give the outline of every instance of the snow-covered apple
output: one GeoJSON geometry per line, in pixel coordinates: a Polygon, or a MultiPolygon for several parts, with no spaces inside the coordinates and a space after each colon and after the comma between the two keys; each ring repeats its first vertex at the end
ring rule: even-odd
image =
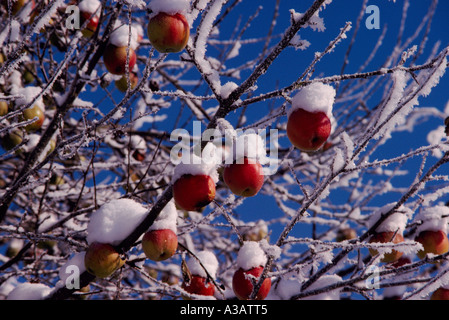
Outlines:
{"type": "Polygon", "coordinates": [[[26,121],[34,119],[36,116],[39,119],[25,126],[26,131],[29,132],[35,131],[40,129],[41,128],[43,124],[45,119],[45,115],[43,109],[39,106],[37,105],[33,105],[35,106],[25,109],[22,113],[22,121],[26,121]]]}
{"type": "Polygon", "coordinates": [[[233,193],[240,196],[248,197],[255,196],[259,191],[262,187],[264,182],[264,177],[262,165],[257,161],[246,157],[242,160],[236,161],[235,163],[224,166],[223,179],[226,184],[233,193]]]}
{"type": "Polygon", "coordinates": [[[424,249],[417,252],[417,254],[420,259],[424,259],[428,253],[438,255],[443,254],[449,251],[449,241],[447,235],[444,231],[440,230],[423,230],[416,236],[415,241],[416,241],[422,244],[424,249]]]}
{"type": "MultiPolygon", "coordinates": [[[[260,277],[263,272],[264,266],[257,266],[259,267],[254,267],[248,270],[244,270],[240,267],[234,274],[232,280],[232,284],[233,290],[235,294],[239,300],[250,300],[251,296],[254,286],[258,282],[260,277]]],[[[263,282],[254,298],[256,300],[261,300],[265,299],[269,292],[271,288],[271,280],[268,276],[263,282]]]]}
{"type": "Polygon", "coordinates": [[[174,182],[173,187],[173,196],[177,206],[186,211],[195,211],[200,210],[214,200],[216,191],[215,182],[209,175],[201,174],[197,175],[185,174],[174,182]]]}
{"type": "MultiPolygon", "coordinates": [[[[404,240],[402,233],[398,232],[391,232],[385,231],[387,232],[377,232],[370,237],[369,243],[393,243],[395,244],[403,242],[404,240]]],[[[382,262],[388,263],[397,261],[404,253],[399,251],[392,249],[390,253],[385,253],[381,261],[382,262]]],[[[370,248],[369,251],[372,256],[376,256],[379,252],[375,248],[370,248]]]]}
{"type": "Polygon", "coordinates": [[[105,278],[111,275],[118,269],[124,265],[125,261],[115,249],[112,245],[106,243],[92,242],[86,251],[84,259],[84,263],[87,271],[97,277],[101,278],[105,278]]]}
{"type": "MultiPolygon", "coordinates": [[[[103,56],[105,66],[110,73],[117,75],[124,75],[126,71],[127,55],[127,47],[123,46],[119,47],[112,44],[108,44],[105,49],[103,56]]],[[[135,50],[130,47],[129,50],[129,59],[128,70],[132,70],[135,64],[137,59],[137,54],[136,56],[135,50]]]]}
{"type": "Polygon", "coordinates": [[[150,19],[147,29],[150,42],[156,50],[162,53],[179,52],[183,50],[187,44],[190,33],[190,27],[184,15],[180,13],[170,14],[164,12],[160,12],[150,19]]]}
{"type": "Polygon", "coordinates": [[[178,242],[177,235],[170,229],[161,229],[159,230],[150,230],[145,233],[142,239],[142,247],[145,254],[148,258],[154,261],[162,261],[167,259],[173,256],[178,246],[178,242]]]}
{"type": "Polygon", "coordinates": [[[309,152],[319,150],[328,139],[331,132],[331,122],[328,116],[323,112],[312,112],[299,108],[290,114],[287,124],[287,135],[291,143],[300,150],[309,152]]]}
{"type": "Polygon", "coordinates": [[[287,135],[291,143],[300,150],[307,152],[311,152],[316,151],[323,147],[330,135],[332,130],[332,125],[331,121],[333,104],[335,99],[336,91],[332,86],[317,82],[309,85],[301,89],[292,99],[292,108],[288,111],[287,130],[287,135]]]}
{"type": "MultiPolygon", "coordinates": [[[[186,291],[191,294],[194,294],[206,296],[213,296],[215,292],[215,287],[213,283],[206,278],[198,275],[192,275],[188,281],[184,281],[182,284],[182,288],[186,291]]],[[[188,296],[184,295],[182,296],[184,300],[189,300],[190,298],[188,296]]]]}

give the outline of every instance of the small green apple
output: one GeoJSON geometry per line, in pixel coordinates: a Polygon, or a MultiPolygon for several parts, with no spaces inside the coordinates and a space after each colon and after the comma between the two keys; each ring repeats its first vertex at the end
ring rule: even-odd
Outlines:
{"type": "Polygon", "coordinates": [[[93,242],[88,248],[85,254],[84,262],[87,271],[95,276],[100,278],[104,278],[108,277],[114,273],[118,269],[124,265],[125,261],[121,258],[119,253],[109,244],[105,243],[93,242]]]}

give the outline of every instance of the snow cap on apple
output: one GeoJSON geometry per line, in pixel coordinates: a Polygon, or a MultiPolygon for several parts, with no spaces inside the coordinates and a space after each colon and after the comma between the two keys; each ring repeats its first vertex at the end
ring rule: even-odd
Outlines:
{"type": "Polygon", "coordinates": [[[267,258],[265,252],[260,246],[259,242],[251,241],[245,241],[242,246],[239,250],[236,261],[237,267],[242,269],[247,270],[251,269],[255,267],[263,266],[267,263],[267,258]]]}
{"type": "MultiPolygon", "coordinates": [[[[391,214],[376,228],[375,232],[379,233],[382,232],[395,232],[402,233],[405,229],[407,222],[413,213],[408,207],[400,206],[395,212],[391,214]]],[[[397,203],[391,203],[382,207],[374,212],[370,217],[368,223],[368,227],[371,228],[381,217],[384,214],[391,210],[397,203]]]]}
{"type": "Polygon", "coordinates": [[[129,42],[130,48],[134,50],[138,47],[138,37],[139,33],[137,29],[133,26],[130,27],[128,24],[123,24],[120,22],[116,22],[115,28],[113,32],[112,32],[110,36],[109,43],[117,47],[127,47],[129,42]],[[131,33],[129,32],[131,28],[131,33]],[[128,36],[131,34],[131,37],[128,36]]]}
{"type": "Polygon", "coordinates": [[[52,289],[46,285],[41,283],[21,283],[11,291],[8,295],[7,300],[42,300],[48,296],[51,293],[52,289]]]}
{"type": "Polygon", "coordinates": [[[437,206],[428,207],[424,209],[415,216],[414,220],[420,223],[416,229],[416,233],[418,234],[423,231],[442,231],[447,234],[448,228],[449,207],[442,205],[435,205],[437,206]]]}
{"type": "Polygon", "coordinates": [[[78,7],[81,12],[85,12],[87,13],[94,14],[95,13],[99,15],[100,14],[100,10],[99,9],[101,6],[101,2],[97,0],[81,0],[83,1],[79,2],[78,7]]]}
{"type": "Polygon", "coordinates": [[[90,245],[95,242],[104,243],[108,243],[112,245],[117,245],[128,236],[145,217],[148,210],[143,206],[137,202],[131,199],[116,199],[102,205],[99,209],[92,213],[87,229],[87,240],[90,245]]]}
{"type": "Polygon", "coordinates": [[[151,0],[148,6],[152,11],[152,15],[156,15],[161,12],[167,13],[172,15],[177,13],[186,14],[190,8],[190,1],[188,0],[169,0],[171,1],[163,0],[151,0]]]}
{"type": "Polygon", "coordinates": [[[15,102],[16,106],[21,107],[25,105],[27,105],[34,101],[34,104],[29,108],[31,108],[37,105],[40,108],[44,111],[45,111],[45,104],[44,104],[42,96],[40,96],[35,102],[34,100],[42,91],[43,90],[39,87],[34,86],[20,87],[13,86],[11,89],[11,94],[20,96],[15,100],[15,102]]]}
{"type": "Polygon", "coordinates": [[[315,82],[301,89],[292,99],[291,103],[292,107],[288,111],[288,116],[294,111],[299,108],[312,113],[319,112],[324,112],[330,119],[332,116],[332,110],[335,99],[336,91],[332,86],[319,82],[315,82]]]}
{"type": "MultiPolygon", "coordinates": [[[[210,176],[215,183],[218,183],[219,177],[217,170],[217,161],[216,157],[211,157],[207,160],[192,153],[186,158],[182,158],[180,163],[175,167],[174,172],[172,178],[172,184],[174,184],[178,179],[184,175],[205,175],[210,176]]],[[[208,146],[213,146],[213,144],[209,143],[208,146]]]]}
{"type": "Polygon", "coordinates": [[[241,159],[246,158],[257,160],[260,164],[266,164],[269,160],[266,155],[266,151],[265,142],[259,134],[251,132],[246,132],[237,136],[233,144],[232,152],[229,153],[227,159],[225,159],[225,164],[229,165],[241,159]]]}
{"type": "Polygon", "coordinates": [[[177,212],[176,207],[173,200],[169,202],[168,202],[166,206],[164,208],[160,213],[148,230],[160,230],[167,229],[172,230],[175,234],[177,231],[177,220],[178,216],[177,212]]]}
{"type": "Polygon", "coordinates": [[[217,274],[218,268],[218,260],[213,252],[207,250],[203,250],[196,253],[196,258],[194,257],[189,258],[186,263],[189,270],[192,275],[196,275],[207,279],[207,274],[208,273],[214,280],[217,274]],[[204,269],[208,272],[206,273],[204,269]]]}

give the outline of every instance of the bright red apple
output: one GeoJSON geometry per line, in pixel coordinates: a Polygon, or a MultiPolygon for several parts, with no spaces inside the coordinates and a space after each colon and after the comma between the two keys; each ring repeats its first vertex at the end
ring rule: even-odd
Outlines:
{"type": "Polygon", "coordinates": [[[124,265],[125,261],[120,256],[120,255],[110,244],[104,243],[95,242],[90,245],[86,251],[84,261],[86,269],[88,272],[100,278],[105,278],[111,275],[118,269],[124,265]]]}
{"type": "Polygon", "coordinates": [[[258,161],[250,159],[245,157],[242,163],[237,162],[224,167],[223,175],[223,179],[226,184],[234,194],[242,196],[247,197],[255,196],[259,191],[261,189],[264,182],[264,176],[262,167],[258,161]]]}
{"type": "Polygon", "coordinates": [[[441,287],[432,293],[430,300],[449,300],[449,289],[443,288],[441,287]]]}
{"type": "Polygon", "coordinates": [[[291,143],[300,150],[308,152],[315,151],[321,148],[328,139],[331,132],[331,122],[328,116],[323,112],[310,112],[300,108],[298,108],[289,115],[287,123],[287,135],[291,143]]]}
{"type": "MultiPolygon", "coordinates": [[[[201,276],[197,275],[192,275],[187,283],[185,280],[182,284],[182,288],[186,291],[192,294],[194,294],[206,296],[213,296],[215,291],[215,287],[213,283],[205,278],[201,276]]],[[[184,295],[183,294],[183,299],[185,300],[189,300],[190,298],[184,295]]]]}
{"type": "Polygon", "coordinates": [[[150,42],[156,50],[162,53],[179,52],[183,50],[187,44],[190,34],[190,27],[184,15],[178,13],[171,15],[165,12],[161,12],[150,19],[147,30],[150,42]]]}
{"type": "MultiPolygon", "coordinates": [[[[105,49],[103,56],[105,66],[110,73],[117,75],[124,75],[126,71],[127,53],[127,46],[122,47],[118,47],[112,44],[108,44],[105,49]]],[[[135,52],[132,48],[129,48],[129,71],[132,71],[137,59],[137,56],[135,52]]]]}
{"type": "Polygon", "coordinates": [[[419,250],[417,254],[420,259],[424,259],[428,253],[430,253],[438,255],[443,254],[449,251],[449,241],[446,233],[440,230],[436,231],[430,230],[426,230],[420,232],[415,239],[415,240],[423,245],[424,250],[419,250]]]}
{"type": "Polygon", "coordinates": [[[162,229],[160,230],[153,230],[147,231],[144,235],[142,239],[142,247],[145,254],[148,258],[154,261],[162,261],[167,259],[173,256],[176,251],[178,245],[178,241],[177,236],[171,229],[162,229]]]}
{"type": "Polygon", "coordinates": [[[199,175],[184,174],[173,183],[173,197],[177,206],[182,209],[188,211],[195,211],[200,210],[214,200],[216,189],[214,180],[210,176],[201,174],[199,175]]]}
{"type": "Polygon", "coordinates": [[[84,37],[88,38],[92,36],[95,32],[98,26],[99,22],[99,16],[88,12],[82,11],[80,13],[80,25],[82,26],[87,20],[88,22],[85,28],[81,31],[84,37]]]}
{"type": "MultiPolygon", "coordinates": [[[[232,281],[233,291],[239,300],[249,300],[254,287],[252,282],[256,283],[260,277],[263,271],[264,267],[262,266],[258,266],[246,271],[240,268],[235,272],[232,281]]],[[[271,288],[271,279],[267,277],[264,280],[259,290],[255,296],[255,300],[261,300],[265,299],[269,292],[271,288]]]]}
{"type": "Polygon", "coordinates": [[[45,119],[45,115],[43,109],[37,105],[35,105],[32,107],[24,110],[22,114],[22,120],[26,121],[34,119],[36,117],[38,117],[38,120],[25,126],[26,131],[29,132],[35,131],[39,130],[42,126],[45,119]]]}
{"type": "MultiPolygon", "coordinates": [[[[381,232],[373,234],[369,241],[371,243],[394,243],[396,244],[404,241],[402,233],[398,232],[397,233],[393,232],[381,232]]],[[[404,253],[393,249],[390,253],[386,253],[380,262],[388,263],[397,261],[404,253]]],[[[376,256],[378,253],[378,251],[370,247],[369,251],[372,256],[376,256]]]]}

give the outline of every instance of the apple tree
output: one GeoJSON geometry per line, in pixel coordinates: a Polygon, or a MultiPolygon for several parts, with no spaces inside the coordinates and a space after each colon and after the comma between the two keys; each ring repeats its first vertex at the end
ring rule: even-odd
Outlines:
{"type": "Polygon", "coordinates": [[[0,299],[256,299],[279,300],[316,299],[425,299],[446,297],[449,290],[447,220],[449,216],[449,105],[446,94],[449,41],[441,26],[448,4],[436,0],[423,2],[401,1],[343,1],[159,0],[1,0],[0,15],[0,299]]]}

